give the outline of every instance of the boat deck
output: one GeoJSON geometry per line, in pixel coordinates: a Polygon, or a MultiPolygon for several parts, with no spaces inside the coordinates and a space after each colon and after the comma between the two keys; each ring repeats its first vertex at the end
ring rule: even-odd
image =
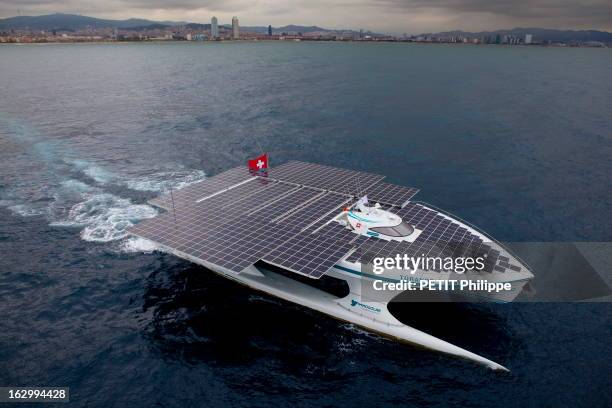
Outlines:
{"type": "Polygon", "coordinates": [[[152,200],[149,202],[168,211],[154,218],[142,222],[129,229],[130,233],[153,241],[198,260],[216,265],[237,273],[261,260],[312,278],[319,278],[338,262],[348,256],[348,261],[366,263],[376,256],[394,256],[398,254],[437,256],[486,256],[486,271],[503,272],[507,270],[520,270],[520,266],[509,264],[509,259],[462,225],[423,205],[409,202],[419,190],[383,182],[383,176],[315,164],[293,161],[271,169],[268,173],[254,175],[245,167],[238,167],[152,200]],[[414,242],[387,241],[358,235],[338,223],[330,222],[341,210],[365,193],[370,200],[384,204],[386,208],[423,231],[414,242]]]}

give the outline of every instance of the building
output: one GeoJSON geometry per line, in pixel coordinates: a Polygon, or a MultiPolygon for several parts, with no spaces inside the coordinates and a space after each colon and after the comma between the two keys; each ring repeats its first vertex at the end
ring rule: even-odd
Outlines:
{"type": "Polygon", "coordinates": [[[218,21],[216,17],[214,15],[211,19],[211,35],[212,39],[215,39],[219,37],[218,21]]]}
{"type": "Polygon", "coordinates": [[[533,39],[532,34],[526,34],[525,37],[524,42],[526,45],[531,44],[532,44],[533,39]]]}
{"type": "Polygon", "coordinates": [[[239,21],[237,17],[235,15],[232,19],[232,38],[235,40],[239,39],[240,34],[239,33],[239,21]]]}
{"type": "Polygon", "coordinates": [[[268,36],[272,36],[272,27],[270,24],[268,27],[268,36]]]}

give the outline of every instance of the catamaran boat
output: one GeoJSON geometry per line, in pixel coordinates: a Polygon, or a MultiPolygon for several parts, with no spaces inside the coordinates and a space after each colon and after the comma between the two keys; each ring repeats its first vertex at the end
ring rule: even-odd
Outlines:
{"type": "Polygon", "coordinates": [[[266,161],[257,160],[257,168],[241,166],[153,199],[150,203],[167,211],[154,218],[142,221],[130,229],[131,234],[153,241],[160,249],[205,267],[223,276],[252,288],[304,306],[386,336],[480,363],[492,369],[508,370],[500,364],[402,323],[386,307],[393,300],[418,288],[456,294],[445,282],[470,285],[503,285],[504,290],[471,290],[464,294],[501,302],[513,301],[533,275],[528,266],[502,245],[467,223],[424,203],[412,201],[418,189],[386,183],[380,175],[293,160],[268,170],[266,161]],[[339,296],[312,284],[326,279],[344,281],[349,291],[339,296]],[[399,261],[375,268],[379,259],[389,259],[399,261]],[[412,259],[411,268],[399,262],[412,259]],[[464,259],[473,259],[471,264],[463,263],[464,259]],[[419,257],[423,263],[414,263],[419,257]]]}

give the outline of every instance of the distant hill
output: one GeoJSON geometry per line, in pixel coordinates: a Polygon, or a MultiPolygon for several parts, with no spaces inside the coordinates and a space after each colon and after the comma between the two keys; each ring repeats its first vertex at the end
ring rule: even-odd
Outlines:
{"type": "Polygon", "coordinates": [[[56,14],[37,16],[22,16],[0,19],[0,30],[18,29],[41,30],[75,30],[87,28],[128,28],[143,27],[160,24],[166,26],[170,26],[182,24],[178,22],[158,22],[144,19],[110,20],[78,15],[57,13],[56,14]]]}
{"type": "MultiPolygon", "coordinates": [[[[301,34],[317,32],[334,33],[345,33],[349,32],[354,33],[358,32],[350,29],[328,29],[316,26],[287,25],[286,26],[276,27],[272,27],[273,34],[280,34],[284,33],[288,34],[303,33],[301,34]]],[[[260,33],[268,33],[268,26],[245,26],[240,28],[246,31],[260,33]]],[[[363,32],[368,35],[374,35],[379,36],[380,34],[373,33],[369,32],[363,32]]]]}
{"type": "Polygon", "coordinates": [[[607,43],[612,43],[612,33],[594,30],[565,30],[534,28],[514,28],[502,30],[477,32],[455,31],[420,34],[423,35],[446,36],[455,36],[460,35],[472,37],[477,37],[501,35],[510,35],[523,37],[527,34],[532,34],[534,41],[543,42],[549,41],[556,42],[569,42],[576,41],[580,42],[595,41],[607,43]]]}
{"type": "Polygon", "coordinates": [[[273,28],[273,31],[280,32],[299,32],[304,33],[317,32],[321,32],[350,31],[348,30],[332,30],[323,28],[316,26],[309,26],[291,25],[287,25],[281,27],[273,28]]]}
{"type": "MultiPolygon", "coordinates": [[[[0,19],[0,30],[20,29],[23,30],[63,30],[72,31],[89,28],[115,28],[139,30],[172,26],[183,25],[191,29],[210,29],[210,24],[206,24],[166,21],[155,21],[135,18],[124,20],[117,20],[103,19],[79,15],[71,14],[56,13],[56,14],[37,16],[22,16],[0,19]]],[[[351,30],[341,30],[327,29],[316,26],[287,25],[273,28],[273,34],[290,33],[305,33],[318,32],[337,33],[356,32],[351,30]]],[[[268,33],[268,26],[244,26],[240,29],[245,32],[268,33]]],[[[231,24],[220,25],[220,27],[231,28],[231,24]]],[[[372,33],[368,32],[369,35],[377,35],[372,33]]]]}
{"type": "Polygon", "coordinates": [[[195,30],[210,30],[211,28],[211,24],[190,23],[189,23],[185,24],[184,23],[184,27],[195,30]]]}

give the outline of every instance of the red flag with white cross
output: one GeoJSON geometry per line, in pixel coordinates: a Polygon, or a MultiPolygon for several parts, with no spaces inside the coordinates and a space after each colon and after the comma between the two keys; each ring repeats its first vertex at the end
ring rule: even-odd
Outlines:
{"type": "Polygon", "coordinates": [[[256,172],[263,171],[268,169],[268,157],[267,153],[249,161],[248,159],[248,167],[249,171],[256,172]]]}

